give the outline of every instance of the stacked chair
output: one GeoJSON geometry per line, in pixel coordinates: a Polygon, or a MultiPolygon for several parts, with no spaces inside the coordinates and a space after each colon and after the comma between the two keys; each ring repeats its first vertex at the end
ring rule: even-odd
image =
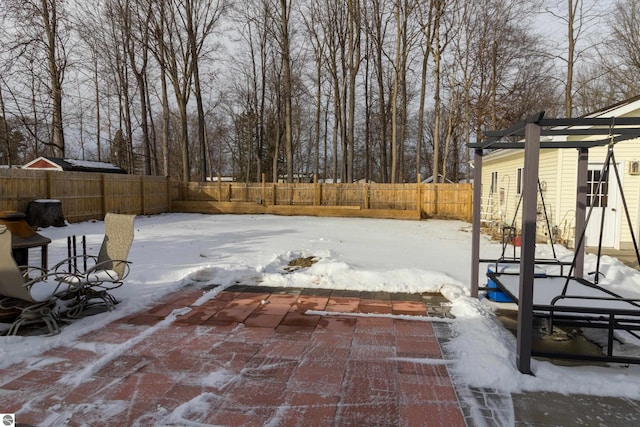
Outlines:
{"type": "Polygon", "coordinates": [[[118,302],[110,291],[122,285],[130,270],[130,263],[127,259],[133,239],[135,215],[128,215],[108,213],[105,217],[105,235],[98,255],[86,254],[84,249],[82,255],[74,255],[60,262],[48,271],[35,267],[18,267],[11,253],[11,232],[4,226],[0,224],[0,310],[17,310],[19,315],[6,332],[7,336],[16,334],[21,326],[29,324],[44,323],[51,335],[61,332],[58,325],[61,314],[68,318],[77,318],[97,312],[94,308],[113,310],[118,302]]]}
{"type": "Polygon", "coordinates": [[[76,286],[64,282],[60,276],[37,267],[18,267],[12,255],[11,244],[11,233],[5,225],[0,225],[0,308],[4,310],[16,310],[20,313],[7,332],[9,336],[17,333],[21,326],[37,323],[45,323],[51,335],[59,333],[58,320],[56,305],[59,298],[72,294],[78,290],[76,286]]]}
{"type": "Polygon", "coordinates": [[[130,270],[130,263],[127,259],[134,236],[134,223],[135,215],[107,213],[105,217],[105,234],[98,256],[87,254],[83,251],[82,255],[75,255],[56,264],[52,269],[63,281],[78,290],[73,295],[73,301],[65,315],[69,318],[76,318],[85,316],[89,309],[100,306],[110,311],[114,309],[117,301],[110,291],[122,285],[130,270]]]}

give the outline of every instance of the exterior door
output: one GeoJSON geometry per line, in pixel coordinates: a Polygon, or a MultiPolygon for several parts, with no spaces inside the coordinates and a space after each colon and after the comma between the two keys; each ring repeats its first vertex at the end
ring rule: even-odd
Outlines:
{"type": "Polygon", "coordinates": [[[598,184],[600,180],[602,172],[602,164],[590,164],[588,169],[587,188],[587,215],[592,205],[593,209],[586,228],[586,246],[598,246],[600,233],[602,227],[602,246],[606,247],[619,248],[619,234],[620,214],[618,206],[619,196],[619,191],[615,176],[615,172],[610,168],[608,175],[603,178],[599,186],[598,184]],[[604,214],[604,223],[602,223],[602,218],[604,214]]]}

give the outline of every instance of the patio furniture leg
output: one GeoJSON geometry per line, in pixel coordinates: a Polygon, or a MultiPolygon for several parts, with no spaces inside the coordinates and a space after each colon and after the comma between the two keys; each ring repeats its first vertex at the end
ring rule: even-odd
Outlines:
{"type": "Polygon", "coordinates": [[[6,332],[6,335],[17,335],[18,331],[22,326],[27,325],[41,323],[45,323],[49,331],[50,336],[60,333],[60,331],[55,314],[51,309],[50,304],[44,304],[40,306],[31,307],[22,311],[21,313],[6,332]]]}

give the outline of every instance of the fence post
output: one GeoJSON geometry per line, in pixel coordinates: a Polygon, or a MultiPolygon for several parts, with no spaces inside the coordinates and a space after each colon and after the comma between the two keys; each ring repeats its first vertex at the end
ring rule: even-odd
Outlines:
{"type": "Polygon", "coordinates": [[[47,174],[47,198],[49,199],[53,199],[54,195],[54,172],[48,171],[47,174]]]}
{"type": "Polygon", "coordinates": [[[221,202],[222,198],[221,197],[221,176],[219,172],[218,177],[218,197],[217,201],[220,202],[221,202]]]}
{"type": "Polygon", "coordinates": [[[365,200],[364,207],[365,209],[369,209],[370,207],[370,185],[368,182],[364,184],[364,190],[365,200]]]}
{"type": "Polygon", "coordinates": [[[417,175],[417,182],[416,203],[416,208],[420,214],[421,217],[421,207],[422,203],[421,196],[421,175],[419,172],[417,175]]]}
{"type": "Polygon", "coordinates": [[[146,215],[146,198],[145,179],[145,175],[141,175],[140,177],[141,197],[141,209],[142,215],[146,215]]]}
{"type": "Polygon", "coordinates": [[[467,207],[466,212],[467,221],[472,222],[473,218],[473,185],[469,184],[468,184],[466,197],[463,199],[467,201],[466,204],[467,207]]]}
{"type": "Polygon", "coordinates": [[[319,200],[318,193],[318,189],[317,174],[314,174],[313,183],[313,205],[317,206],[319,204],[318,201],[319,200]]]}
{"type": "Polygon", "coordinates": [[[107,211],[107,204],[106,187],[107,189],[106,180],[106,174],[102,173],[104,174],[101,174],[101,191],[102,217],[103,219],[106,215],[107,211]]]}
{"type": "Polygon", "coordinates": [[[276,204],[276,188],[277,186],[275,182],[272,185],[272,206],[275,206],[276,204]]]}
{"type": "Polygon", "coordinates": [[[168,212],[172,212],[172,195],[170,177],[166,175],[166,180],[167,200],[167,208],[168,212]]]}
{"type": "Polygon", "coordinates": [[[261,174],[262,189],[261,192],[262,190],[261,204],[263,204],[265,203],[266,193],[266,174],[264,173],[261,174]]]}

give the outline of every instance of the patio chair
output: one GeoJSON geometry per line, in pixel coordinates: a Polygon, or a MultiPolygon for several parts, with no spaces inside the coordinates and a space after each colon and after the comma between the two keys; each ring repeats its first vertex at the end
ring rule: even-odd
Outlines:
{"type": "Polygon", "coordinates": [[[18,267],[12,255],[11,246],[11,233],[5,225],[0,225],[0,310],[17,310],[18,316],[6,332],[7,335],[16,335],[21,326],[38,323],[44,323],[52,335],[59,333],[56,304],[59,298],[74,292],[76,288],[71,284],[63,282],[61,277],[40,268],[24,266],[18,267]]]}
{"type": "Polygon", "coordinates": [[[80,288],[74,295],[74,301],[65,315],[71,318],[81,317],[87,313],[87,309],[102,304],[108,311],[112,311],[118,302],[110,291],[121,286],[130,271],[130,263],[127,259],[134,235],[134,223],[135,215],[130,215],[107,213],[105,217],[105,234],[98,256],[84,254],[71,257],[58,263],[53,269],[58,274],[65,272],[69,273],[64,279],[67,283],[80,288]]]}

